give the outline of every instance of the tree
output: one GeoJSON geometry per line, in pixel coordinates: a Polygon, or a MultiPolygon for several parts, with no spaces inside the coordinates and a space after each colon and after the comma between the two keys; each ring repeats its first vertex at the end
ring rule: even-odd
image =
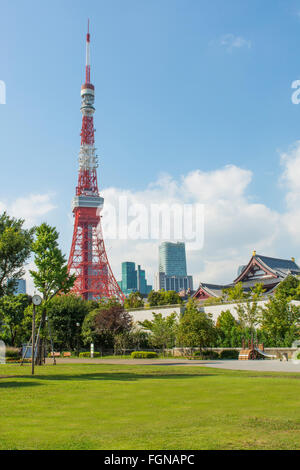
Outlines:
{"type": "Polygon", "coordinates": [[[151,333],[149,338],[150,342],[155,348],[164,349],[168,347],[173,347],[175,342],[176,335],[177,321],[177,315],[175,312],[168,316],[164,318],[159,312],[158,314],[153,312],[153,320],[146,320],[138,324],[145,329],[150,331],[151,333]]]}
{"type": "Polygon", "coordinates": [[[230,310],[224,310],[226,311],[222,311],[220,315],[219,315],[216,323],[216,327],[221,329],[225,331],[229,331],[233,328],[231,327],[237,326],[238,323],[237,322],[233,315],[231,314],[230,310]]]}
{"type": "MultiPolygon", "coordinates": [[[[261,298],[264,292],[262,284],[257,284],[251,288],[249,293],[245,294],[244,300],[242,302],[238,302],[237,306],[235,307],[236,313],[237,311],[239,321],[242,328],[246,328],[247,327],[254,332],[255,328],[259,322],[259,313],[258,302],[261,298]]],[[[244,297],[240,297],[241,299],[244,297]]]]}
{"type": "Polygon", "coordinates": [[[159,291],[151,291],[148,296],[148,302],[150,307],[154,306],[182,304],[182,299],[177,292],[173,291],[166,291],[162,289],[159,291]]]}
{"type": "Polygon", "coordinates": [[[161,305],[162,298],[161,291],[156,291],[152,290],[149,294],[147,299],[150,307],[154,306],[158,306],[161,305]]]}
{"type": "Polygon", "coordinates": [[[81,331],[83,322],[88,312],[88,307],[87,302],[77,295],[67,295],[57,296],[47,303],[46,312],[50,326],[53,341],[55,349],[61,350],[75,350],[81,342],[81,331]]]}
{"type": "MultiPolygon", "coordinates": [[[[36,238],[32,245],[32,249],[34,253],[34,260],[37,270],[30,270],[35,286],[43,296],[43,303],[41,307],[42,312],[41,319],[41,334],[44,338],[45,334],[44,330],[46,314],[47,303],[58,294],[67,294],[73,286],[77,276],[69,274],[66,259],[59,248],[58,241],[59,235],[55,228],[44,223],[35,229],[36,238]]],[[[40,339],[39,337],[38,352],[39,350],[38,363],[42,364],[42,351],[44,348],[40,346],[40,339]]]]}
{"type": "Polygon", "coordinates": [[[34,228],[27,230],[23,228],[24,220],[9,217],[5,211],[0,217],[0,297],[12,294],[16,286],[16,281],[24,275],[24,265],[29,257],[31,252],[31,247],[33,239],[34,228]]]}
{"type": "Polygon", "coordinates": [[[83,336],[85,343],[92,342],[102,347],[110,347],[120,342],[120,338],[116,338],[116,337],[130,332],[132,327],[132,318],[124,308],[124,306],[114,299],[100,301],[97,309],[89,313],[84,322],[83,329],[83,336]]]}
{"type": "Polygon", "coordinates": [[[17,346],[18,333],[21,333],[21,324],[24,318],[24,311],[28,306],[30,302],[30,297],[25,294],[20,294],[18,295],[4,296],[0,298],[0,315],[4,326],[6,341],[8,341],[11,346],[17,346]]]}
{"type": "Polygon", "coordinates": [[[177,342],[183,346],[192,348],[197,347],[201,349],[212,345],[216,337],[216,330],[213,323],[212,316],[203,312],[199,311],[197,303],[194,299],[190,299],[187,304],[186,310],[180,320],[177,335],[177,342]]]}
{"type": "Polygon", "coordinates": [[[287,299],[288,300],[299,300],[300,298],[300,282],[296,277],[292,275],[288,275],[277,287],[275,290],[275,297],[279,298],[282,297],[287,299]]]}
{"type": "Polygon", "coordinates": [[[143,299],[140,293],[138,292],[131,292],[129,295],[129,297],[125,299],[124,305],[125,309],[129,309],[136,308],[144,307],[144,304],[143,299]]]}
{"type": "Polygon", "coordinates": [[[41,293],[45,302],[50,300],[59,293],[68,293],[73,286],[77,276],[69,274],[66,259],[59,248],[58,241],[59,235],[55,228],[45,223],[36,228],[36,238],[32,245],[32,249],[34,253],[34,260],[37,270],[30,270],[30,273],[33,278],[35,286],[41,293]]]}
{"type": "Polygon", "coordinates": [[[223,290],[223,296],[224,300],[232,301],[236,302],[243,301],[248,298],[248,294],[244,292],[242,282],[239,282],[232,287],[223,290]]]}
{"type": "Polygon", "coordinates": [[[272,340],[273,346],[278,347],[290,347],[292,343],[295,339],[299,339],[300,329],[300,308],[290,303],[288,299],[283,297],[272,297],[261,311],[261,315],[260,322],[262,331],[266,333],[272,340]]]}

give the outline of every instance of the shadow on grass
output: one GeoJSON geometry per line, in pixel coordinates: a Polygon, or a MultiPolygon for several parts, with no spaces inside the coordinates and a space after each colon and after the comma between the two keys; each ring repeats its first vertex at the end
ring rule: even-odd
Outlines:
{"type": "MultiPolygon", "coordinates": [[[[40,386],[41,384],[37,382],[19,382],[15,381],[1,382],[0,380],[0,390],[12,388],[19,388],[36,386],[40,386]]],[[[25,378],[25,377],[17,377],[20,378],[25,378]]],[[[28,378],[27,376],[26,377],[27,378],[28,378]]],[[[8,379],[7,377],[6,379],[8,379]]]]}
{"type": "MultiPolygon", "coordinates": [[[[112,372],[102,373],[89,373],[67,374],[59,374],[39,375],[38,373],[33,377],[30,375],[25,375],[15,376],[15,378],[24,379],[33,379],[39,381],[115,381],[136,381],[144,379],[180,379],[199,378],[213,376],[217,374],[169,374],[152,373],[144,374],[120,372],[112,372]]],[[[1,377],[0,379],[0,388],[8,387],[12,384],[11,386],[21,386],[25,383],[28,385],[34,385],[39,384],[35,382],[5,382],[1,383],[1,377]]],[[[10,379],[11,377],[6,376],[5,379],[10,379]]]]}

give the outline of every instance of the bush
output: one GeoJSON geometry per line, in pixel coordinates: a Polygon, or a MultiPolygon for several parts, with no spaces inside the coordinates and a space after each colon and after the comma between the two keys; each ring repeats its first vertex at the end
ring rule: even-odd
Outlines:
{"type": "Polygon", "coordinates": [[[136,359],[149,359],[158,358],[158,354],[155,352],[147,351],[149,352],[141,351],[135,351],[131,353],[131,358],[136,359]]]}
{"type": "Polygon", "coordinates": [[[209,360],[215,359],[219,359],[219,353],[215,351],[207,350],[203,350],[205,351],[197,351],[194,353],[194,357],[204,360],[210,359],[209,360]]]}
{"type": "Polygon", "coordinates": [[[297,356],[297,359],[300,360],[300,352],[297,356]]]}
{"type": "MultiPolygon", "coordinates": [[[[89,358],[91,357],[91,353],[89,352],[80,352],[79,355],[80,358],[89,358]]],[[[93,358],[100,357],[100,353],[98,352],[94,352],[93,356],[95,357],[93,358]]]]}
{"type": "Polygon", "coordinates": [[[233,350],[223,350],[220,354],[220,359],[238,359],[239,355],[239,351],[237,350],[231,349],[233,350]]]}
{"type": "Polygon", "coordinates": [[[20,349],[12,348],[7,348],[6,351],[6,358],[9,359],[17,359],[17,360],[21,358],[21,354],[19,350],[20,349]]]}

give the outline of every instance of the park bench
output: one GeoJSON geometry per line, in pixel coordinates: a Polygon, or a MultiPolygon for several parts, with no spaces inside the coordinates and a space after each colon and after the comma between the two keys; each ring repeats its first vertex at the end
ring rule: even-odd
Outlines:
{"type": "Polygon", "coordinates": [[[50,357],[60,357],[60,352],[52,352],[54,353],[50,353],[50,357]]]}
{"type": "Polygon", "coordinates": [[[64,352],[63,355],[63,357],[71,357],[71,352],[64,352]]]}

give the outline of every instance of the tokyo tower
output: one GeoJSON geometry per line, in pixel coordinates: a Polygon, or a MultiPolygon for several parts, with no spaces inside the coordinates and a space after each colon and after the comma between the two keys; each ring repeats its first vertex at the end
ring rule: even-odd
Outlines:
{"type": "Polygon", "coordinates": [[[115,298],[121,301],[125,298],[112,272],[106,253],[101,226],[101,217],[100,213],[104,202],[98,191],[97,172],[98,163],[94,143],[94,132],[93,115],[95,111],[94,105],[95,87],[90,81],[90,34],[88,25],[88,32],[86,38],[86,70],[85,82],[81,87],[81,109],[82,117],[81,144],[79,154],[79,162],[78,183],[75,196],[72,203],[72,207],[74,218],[74,226],[72,244],[68,264],[69,273],[75,273],[77,277],[72,292],[82,296],[84,300],[115,298]]]}

